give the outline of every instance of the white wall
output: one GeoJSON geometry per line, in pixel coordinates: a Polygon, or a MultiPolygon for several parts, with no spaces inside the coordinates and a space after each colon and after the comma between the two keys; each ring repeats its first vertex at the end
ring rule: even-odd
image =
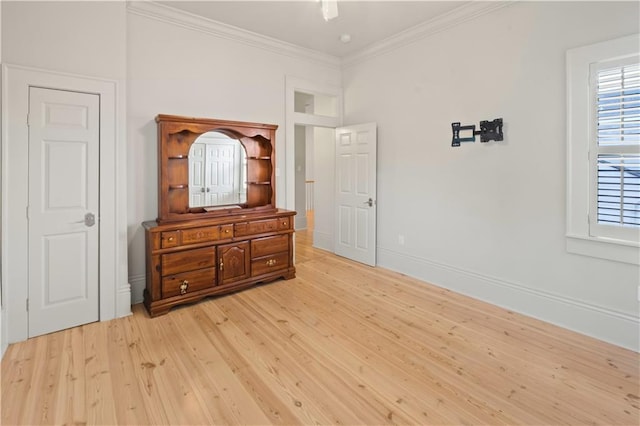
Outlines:
{"type": "Polygon", "coordinates": [[[315,181],[314,221],[313,238],[314,246],[325,250],[334,251],[334,224],[335,206],[334,202],[335,186],[335,130],[330,128],[313,127],[313,137],[315,181]]]}
{"type": "Polygon", "coordinates": [[[129,191],[128,213],[129,267],[134,302],[141,302],[145,271],[144,262],[145,254],[144,237],[141,222],[157,218],[157,149],[155,116],[159,113],[235,120],[276,124],[280,126],[276,134],[276,161],[280,173],[276,183],[277,206],[285,206],[285,194],[285,76],[302,76],[308,80],[340,85],[340,70],[313,61],[279,53],[176,25],[130,13],[127,20],[128,116],[128,163],[129,191]]]}
{"type": "Polygon", "coordinates": [[[120,80],[125,78],[125,49],[126,35],[124,2],[64,2],[46,1],[40,2],[2,1],[3,27],[2,50],[3,62],[90,76],[95,76],[120,80]]]}
{"type": "Polygon", "coordinates": [[[306,155],[305,159],[306,165],[306,173],[305,180],[315,180],[315,165],[314,154],[315,152],[313,134],[313,128],[307,128],[306,133],[307,136],[305,137],[306,145],[305,149],[306,155]]]}
{"type": "Polygon", "coordinates": [[[549,2],[521,2],[344,69],[345,123],[378,122],[378,252],[380,265],[618,344],[638,350],[638,300],[636,294],[640,274],[637,266],[570,254],[565,251],[565,175],[566,171],[565,54],[566,49],[638,32],[639,3],[549,2]],[[451,147],[451,123],[474,124],[500,117],[504,118],[505,141],[451,147]],[[398,236],[404,234],[405,244],[400,246],[398,236]]]}
{"type": "Polygon", "coordinates": [[[305,182],[306,178],[306,126],[295,126],[295,209],[297,213],[295,219],[295,230],[307,229],[306,208],[306,186],[305,182]]]}

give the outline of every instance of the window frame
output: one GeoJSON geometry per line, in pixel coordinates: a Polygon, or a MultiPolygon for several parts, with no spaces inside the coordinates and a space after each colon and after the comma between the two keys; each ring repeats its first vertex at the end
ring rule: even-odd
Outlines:
{"type": "Polygon", "coordinates": [[[567,89],[567,224],[566,236],[567,252],[633,264],[640,265],[640,231],[635,228],[615,229],[624,227],[597,224],[597,216],[593,215],[593,206],[597,206],[594,184],[597,180],[597,152],[594,148],[596,142],[594,90],[590,88],[592,69],[599,68],[601,64],[624,60],[637,56],[640,51],[640,34],[635,34],[617,39],[568,50],[566,55],[567,89]]]}

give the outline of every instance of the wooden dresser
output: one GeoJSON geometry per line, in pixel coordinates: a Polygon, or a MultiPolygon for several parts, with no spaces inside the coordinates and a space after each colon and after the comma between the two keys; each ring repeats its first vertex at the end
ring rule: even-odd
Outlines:
{"type": "Polygon", "coordinates": [[[146,246],[146,287],[144,293],[144,303],[151,316],[166,314],[173,306],[197,301],[208,296],[226,293],[280,278],[295,278],[293,255],[294,212],[275,208],[275,125],[163,115],[156,117],[158,125],[158,220],[144,223],[146,246]]]}
{"type": "Polygon", "coordinates": [[[144,222],[147,255],[146,268],[146,288],[144,292],[144,303],[151,316],[162,315],[174,306],[196,301],[208,296],[226,293],[280,278],[290,279],[296,275],[293,260],[293,216],[295,212],[278,210],[273,213],[259,213],[199,221],[195,220],[173,224],[159,225],[155,222],[144,222]]]}

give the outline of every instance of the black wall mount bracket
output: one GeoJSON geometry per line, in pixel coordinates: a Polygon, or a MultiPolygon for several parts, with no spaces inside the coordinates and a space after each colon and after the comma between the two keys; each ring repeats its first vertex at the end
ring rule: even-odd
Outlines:
{"type": "Polygon", "coordinates": [[[451,123],[453,135],[451,146],[454,147],[459,147],[461,143],[468,142],[475,142],[476,138],[476,134],[480,136],[480,141],[484,143],[492,140],[497,141],[503,141],[503,118],[498,118],[491,121],[480,121],[479,126],[481,130],[476,130],[476,125],[469,125],[461,126],[460,122],[451,123]],[[464,136],[461,137],[461,132],[464,136]]]}

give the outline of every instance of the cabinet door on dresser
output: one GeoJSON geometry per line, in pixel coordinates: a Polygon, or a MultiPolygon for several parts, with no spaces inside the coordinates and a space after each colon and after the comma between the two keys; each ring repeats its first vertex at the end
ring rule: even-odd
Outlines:
{"type": "Polygon", "coordinates": [[[229,284],[250,277],[250,246],[248,241],[240,242],[222,245],[218,246],[218,253],[219,275],[218,274],[219,285],[229,284]]]}

